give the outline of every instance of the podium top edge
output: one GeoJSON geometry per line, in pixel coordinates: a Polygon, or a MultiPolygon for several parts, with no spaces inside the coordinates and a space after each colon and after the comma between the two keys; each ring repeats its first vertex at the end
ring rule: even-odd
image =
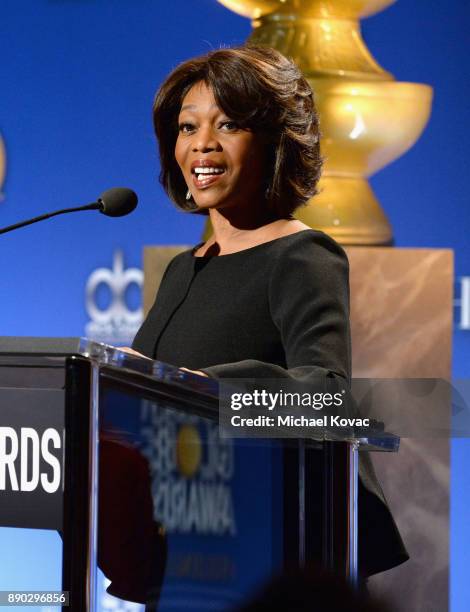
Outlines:
{"type": "Polygon", "coordinates": [[[80,337],[53,337],[13,336],[0,336],[0,354],[6,354],[54,355],[83,354],[84,343],[90,344],[90,341],[80,337]]]}

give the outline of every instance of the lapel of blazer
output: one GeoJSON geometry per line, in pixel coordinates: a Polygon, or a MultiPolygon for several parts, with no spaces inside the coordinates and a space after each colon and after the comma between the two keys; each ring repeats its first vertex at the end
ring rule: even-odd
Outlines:
{"type": "Polygon", "coordinates": [[[192,257],[191,252],[186,252],[171,266],[158,291],[156,300],[150,311],[139,334],[139,341],[144,353],[154,358],[158,342],[171,317],[185,299],[195,275],[197,258],[192,257]]]}

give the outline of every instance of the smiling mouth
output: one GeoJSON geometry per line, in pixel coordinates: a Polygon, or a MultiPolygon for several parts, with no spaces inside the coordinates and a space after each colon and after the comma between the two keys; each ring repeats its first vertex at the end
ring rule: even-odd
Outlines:
{"type": "Polygon", "coordinates": [[[225,169],[218,167],[196,167],[192,169],[193,181],[196,187],[201,188],[206,187],[213,184],[219,180],[221,176],[225,173],[225,169]]]}

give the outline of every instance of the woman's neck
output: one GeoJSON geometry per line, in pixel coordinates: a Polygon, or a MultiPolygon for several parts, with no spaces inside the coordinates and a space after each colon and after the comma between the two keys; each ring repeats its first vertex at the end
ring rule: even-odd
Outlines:
{"type": "Polygon", "coordinates": [[[226,239],[237,238],[245,234],[247,235],[277,221],[281,220],[280,216],[272,211],[260,209],[257,205],[250,208],[241,209],[239,208],[231,209],[209,209],[209,215],[214,234],[217,238],[226,239]]]}
{"type": "Polygon", "coordinates": [[[205,248],[218,247],[217,250],[222,253],[233,252],[254,246],[261,243],[271,240],[291,231],[297,231],[307,226],[305,226],[291,217],[287,218],[281,218],[268,214],[260,215],[256,218],[247,219],[246,216],[242,219],[235,220],[215,209],[211,209],[209,212],[213,233],[205,245],[205,248]],[[297,227],[297,225],[304,227],[297,227]]]}

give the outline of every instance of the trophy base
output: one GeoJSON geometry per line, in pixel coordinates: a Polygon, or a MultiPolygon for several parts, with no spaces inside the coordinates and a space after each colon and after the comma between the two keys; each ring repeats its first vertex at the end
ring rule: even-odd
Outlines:
{"type": "Polygon", "coordinates": [[[370,186],[366,179],[359,177],[323,176],[319,183],[319,193],[304,206],[297,209],[295,217],[312,228],[325,232],[341,244],[345,245],[382,246],[393,246],[393,239],[392,228],[370,186]]]}

